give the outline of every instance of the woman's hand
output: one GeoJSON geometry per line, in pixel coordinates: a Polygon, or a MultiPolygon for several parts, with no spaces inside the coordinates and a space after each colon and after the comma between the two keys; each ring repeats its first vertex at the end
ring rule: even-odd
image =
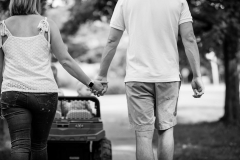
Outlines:
{"type": "Polygon", "coordinates": [[[108,86],[107,77],[100,76],[98,75],[96,79],[97,80],[101,82],[104,88],[100,95],[102,96],[107,92],[108,86]]]}
{"type": "Polygon", "coordinates": [[[100,96],[102,91],[103,91],[104,88],[101,82],[96,80],[94,80],[94,84],[91,91],[93,91],[91,92],[95,94],[94,95],[100,96]]]}

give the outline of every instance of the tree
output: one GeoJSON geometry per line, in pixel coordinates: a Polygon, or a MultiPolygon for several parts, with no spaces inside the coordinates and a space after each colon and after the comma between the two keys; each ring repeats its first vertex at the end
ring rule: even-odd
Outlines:
{"type": "Polygon", "coordinates": [[[228,1],[220,0],[188,0],[193,16],[195,21],[194,26],[197,36],[199,40],[199,47],[202,53],[206,53],[209,49],[213,49],[217,54],[218,52],[218,57],[224,61],[225,73],[225,82],[226,86],[225,99],[225,105],[224,107],[225,111],[224,116],[219,120],[232,124],[236,124],[240,125],[240,117],[239,94],[239,74],[238,69],[240,50],[240,0],[226,0],[228,1]]]}
{"type": "Polygon", "coordinates": [[[61,31],[65,36],[74,35],[78,30],[80,25],[85,23],[88,21],[101,20],[104,16],[108,20],[110,19],[113,12],[115,6],[117,2],[117,0],[91,0],[85,1],[79,0],[75,0],[75,4],[70,10],[71,14],[69,19],[65,24],[61,31]]]}

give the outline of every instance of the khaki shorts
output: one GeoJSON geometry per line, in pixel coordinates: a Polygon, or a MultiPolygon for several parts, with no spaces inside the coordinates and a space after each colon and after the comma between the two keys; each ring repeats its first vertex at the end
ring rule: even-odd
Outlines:
{"type": "Polygon", "coordinates": [[[144,131],[157,129],[160,130],[165,130],[171,128],[177,124],[176,114],[177,116],[177,105],[180,86],[181,82],[162,82],[156,83],[134,82],[126,82],[126,91],[128,107],[129,119],[132,128],[138,131],[144,131]]]}

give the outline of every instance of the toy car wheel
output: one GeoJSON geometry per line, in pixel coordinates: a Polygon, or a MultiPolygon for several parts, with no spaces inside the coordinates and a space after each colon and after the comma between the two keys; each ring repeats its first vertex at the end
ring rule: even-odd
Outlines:
{"type": "Polygon", "coordinates": [[[96,142],[93,142],[93,160],[112,160],[112,154],[111,141],[105,138],[101,140],[96,142]]]}

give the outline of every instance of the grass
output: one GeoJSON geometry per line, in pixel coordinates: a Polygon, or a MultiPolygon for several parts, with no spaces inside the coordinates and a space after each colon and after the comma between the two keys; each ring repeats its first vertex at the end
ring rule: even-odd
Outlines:
{"type": "MultiPolygon", "coordinates": [[[[211,123],[189,124],[180,124],[175,127],[175,151],[174,160],[240,160],[240,128],[233,126],[227,126],[219,122],[215,123],[211,123]]],[[[10,149],[0,147],[0,160],[8,160],[10,155],[10,149]]],[[[153,142],[156,147],[157,144],[157,136],[155,133],[153,142]]]]}
{"type": "MultiPolygon", "coordinates": [[[[175,151],[174,160],[240,160],[240,128],[233,126],[227,126],[219,122],[214,123],[210,123],[192,124],[177,125],[174,132],[175,136],[175,151]]],[[[154,144],[156,147],[157,142],[155,139],[154,144]]],[[[156,133],[153,139],[157,138],[156,133]]]]}

